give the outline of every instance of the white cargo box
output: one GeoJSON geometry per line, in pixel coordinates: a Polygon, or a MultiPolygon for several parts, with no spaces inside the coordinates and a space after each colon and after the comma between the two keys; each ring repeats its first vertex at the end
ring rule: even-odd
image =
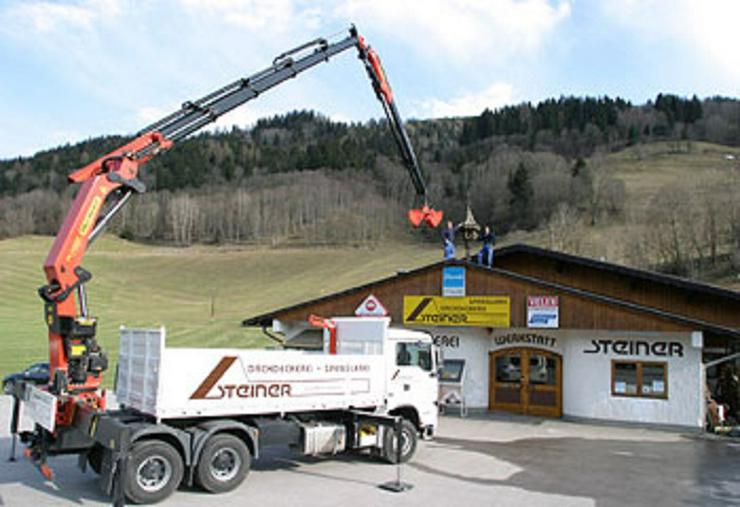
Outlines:
{"type": "Polygon", "coordinates": [[[383,333],[379,344],[367,346],[377,352],[332,355],[294,350],[165,348],[165,329],[138,329],[120,328],[120,349],[116,395],[120,404],[161,419],[180,418],[199,416],[220,416],[373,407],[383,404],[385,387],[385,361],[382,352],[383,333]]]}

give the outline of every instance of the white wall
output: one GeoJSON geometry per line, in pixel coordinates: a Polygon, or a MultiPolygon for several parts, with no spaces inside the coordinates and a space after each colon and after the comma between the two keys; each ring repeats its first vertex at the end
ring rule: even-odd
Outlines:
{"type": "Polygon", "coordinates": [[[427,329],[438,341],[442,347],[443,357],[447,359],[466,359],[464,391],[465,399],[468,408],[488,408],[488,354],[490,350],[490,335],[487,329],[471,327],[436,327],[427,329]]]}
{"type": "Polygon", "coordinates": [[[589,335],[571,332],[565,342],[563,361],[563,414],[581,417],[611,420],[702,427],[704,417],[701,358],[701,348],[692,347],[690,333],[622,333],[594,332],[589,335]],[[611,372],[612,360],[633,360],[667,362],[668,398],[664,399],[612,396],[611,391],[611,372]],[[591,339],[609,339],[616,340],[625,338],[653,343],[657,341],[680,342],[683,346],[683,357],[675,356],[630,355],[614,354],[610,349],[608,353],[587,354],[583,351],[593,349],[591,339]]]}
{"type": "Polygon", "coordinates": [[[691,333],[655,333],[538,329],[499,329],[492,332],[487,329],[468,327],[437,327],[428,329],[434,336],[440,338],[444,358],[466,358],[465,398],[469,408],[488,408],[489,351],[505,348],[528,346],[525,335],[534,334],[552,338],[543,347],[542,343],[531,345],[561,354],[563,358],[563,415],[597,419],[702,427],[704,418],[703,384],[701,362],[701,348],[692,346],[691,333]],[[668,366],[668,400],[612,396],[611,391],[611,365],[613,359],[666,362],[668,366]],[[637,340],[653,343],[657,341],[682,343],[683,357],[674,356],[630,355],[616,354],[610,350],[606,353],[588,354],[583,351],[593,349],[592,339],[637,340]],[[515,339],[506,341],[505,337],[512,334],[525,337],[525,341],[515,339]]]}

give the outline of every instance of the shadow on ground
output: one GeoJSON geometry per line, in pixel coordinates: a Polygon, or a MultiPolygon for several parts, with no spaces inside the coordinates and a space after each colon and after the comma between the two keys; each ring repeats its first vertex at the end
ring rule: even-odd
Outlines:
{"type": "Polygon", "coordinates": [[[437,445],[459,451],[482,454],[518,466],[522,470],[503,480],[474,478],[466,475],[464,470],[452,472],[446,467],[417,460],[409,465],[421,471],[480,485],[517,487],[528,491],[591,498],[599,506],[650,505],[686,505],[717,506],[740,505],[740,447],[730,442],[699,439],[676,442],[657,442],[583,439],[570,437],[525,439],[508,442],[490,442],[440,437],[435,440],[437,445]]]}
{"type": "MultiPolygon", "coordinates": [[[[31,488],[41,493],[52,501],[81,505],[90,502],[110,503],[111,499],[100,490],[98,476],[89,469],[84,473],[79,469],[77,456],[57,456],[49,459],[49,464],[55,473],[54,481],[47,481],[41,474],[22,454],[23,445],[19,441],[15,462],[8,461],[11,445],[11,438],[0,438],[0,486],[20,484],[25,488],[31,488]]],[[[252,463],[252,470],[263,472],[286,472],[373,487],[377,487],[377,483],[360,479],[343,477],[319,472],[320,468],[313,468],[304,466],[329,460],[365,465],[377,464],[388,468],[388,479],[392,478],[392,467],[364,453],[349,453],[333,456],[314,457],[301,455],[285,447],[270,447],[263,451],[259,458],[252,463]]],[[[184,484],[178,489],[189,494],[203,495],[203,501],[212,500],[212,495],[195,486],[188,486],[184,484]]],[[[10,501],[15,505],[22,505],[18,498],[0,497],[0,507],[10,501]]]]}
{"type": "MultiPolygon", "coordinates": [[[[668,442],[633,441],[568,437],[524,439],[506,442],[495,442],[439,437],[429,444],[439,451],[434,453],[435,459],[424,459],[423,451],[408,465],[421,473],[469,484],[491,487],[491,494],[495,495],[494,488],[505,486],[542,494],[553,494],[592,499],[598,507],[634,505],[657,505],[714,506],[740,505],[740,447],[737,443],[699,438],[668,442]],[[502,462],[513,465],[519,470],[504,479],[485,478],[465,467],[466,459],[454,461],[463,463],[457,470],[444,461],[445,450],[491,458],[491,468],[502,462]]],[[[2,494],[12,494],[14,484],[43,493],[51,503],[80,504],[87,502],[110,503],[109,499],[99,489],[97,475],[89,471],[84,475],[77,467],[77,459],[73,456],[55,457],[49,462],[57,474],[54,485],[47,481],[21,456],[14,464],[7,461],[10,445],[10,438],[0,438],[0,486],[5,486],[2,494]]],[[[303,456],[281,447],[268,448],[253,464],[253,470],[263,473],[286,472],[353,484],[360,488],[378,486],[377,481],[368,479],[366,473],[337,475],[319,466],[309,466],[333,459],[365,470],[374,465],[388,471],[388,480],[394,479],[394,468],[366,454],[350,453],[336,456],[316,457],[303,456]]],[[[199,494],[199,489],[183,487],[192,494],[199,494]]],[[[211,501],[212,497],[203,494],[203,500],[211,501]]]]}
{"type": "MultiPolygon", "coordinates": [[[[110,502],[109,498],[101,491],[98,485],[98,476],[89,469],[84,475],[77,465],[78,461],[77,456],[62,456],[50,458],[49,464],[54,472],[55,476],[53,481],[47,481],[41,474],[22,454],[23,445],[19,442],[16,454],[16,461],[9,461],[11,445],[11,438],[0,438],[0,486],[17,484],[21,484],[25,488],[31,488],[52,499],[63,500],[68,504],[81,504],[92,501],[105,502],[110,502]]],[[[14,497],[14,505],[22,505],[25,503],[14,497]]],[[[11,498],[0,499],[0,506],[2,501],[9,502],[11,498]]]]}

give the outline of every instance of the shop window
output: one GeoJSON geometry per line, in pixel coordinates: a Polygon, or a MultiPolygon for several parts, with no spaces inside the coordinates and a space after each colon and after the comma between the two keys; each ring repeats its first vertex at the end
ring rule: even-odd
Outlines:
{"type": "Polygon", "coordinates": [[[631,361],[612,361],[612,396],[624,396],[654,398],[667,398],[667,363],[631,361]]]}
{"type": "Polygon", "coordinates": [[[510,382],[517,383],[521,382],[521,356],[517,353],[509,353],[496,357],[496,382],[510,382]]]}
{"type": "Polygon", "coordinates": [[[555,359],[545,355],[532,352],[529,358],[529,383],[539,385],[549,385],[553,386],[557,384],[556,371],[556,363],[555,359]]]}

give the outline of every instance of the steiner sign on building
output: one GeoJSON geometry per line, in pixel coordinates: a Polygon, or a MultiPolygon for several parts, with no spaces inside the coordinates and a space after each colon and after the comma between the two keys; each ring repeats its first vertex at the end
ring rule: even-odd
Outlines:
{"type": "Polygon", "coordinates": [[[527,301],[527,327],[532,328],[559,328],[559,300],[558,296],[528,296],[527,301]]]}
{"type": "Polygon", "coordinates": [[[441,297],[437,296],[404,296],[404,303],[403,320],[404,324],[437,326],[510,327],[510,298],[506,296],[441,297]]]}

